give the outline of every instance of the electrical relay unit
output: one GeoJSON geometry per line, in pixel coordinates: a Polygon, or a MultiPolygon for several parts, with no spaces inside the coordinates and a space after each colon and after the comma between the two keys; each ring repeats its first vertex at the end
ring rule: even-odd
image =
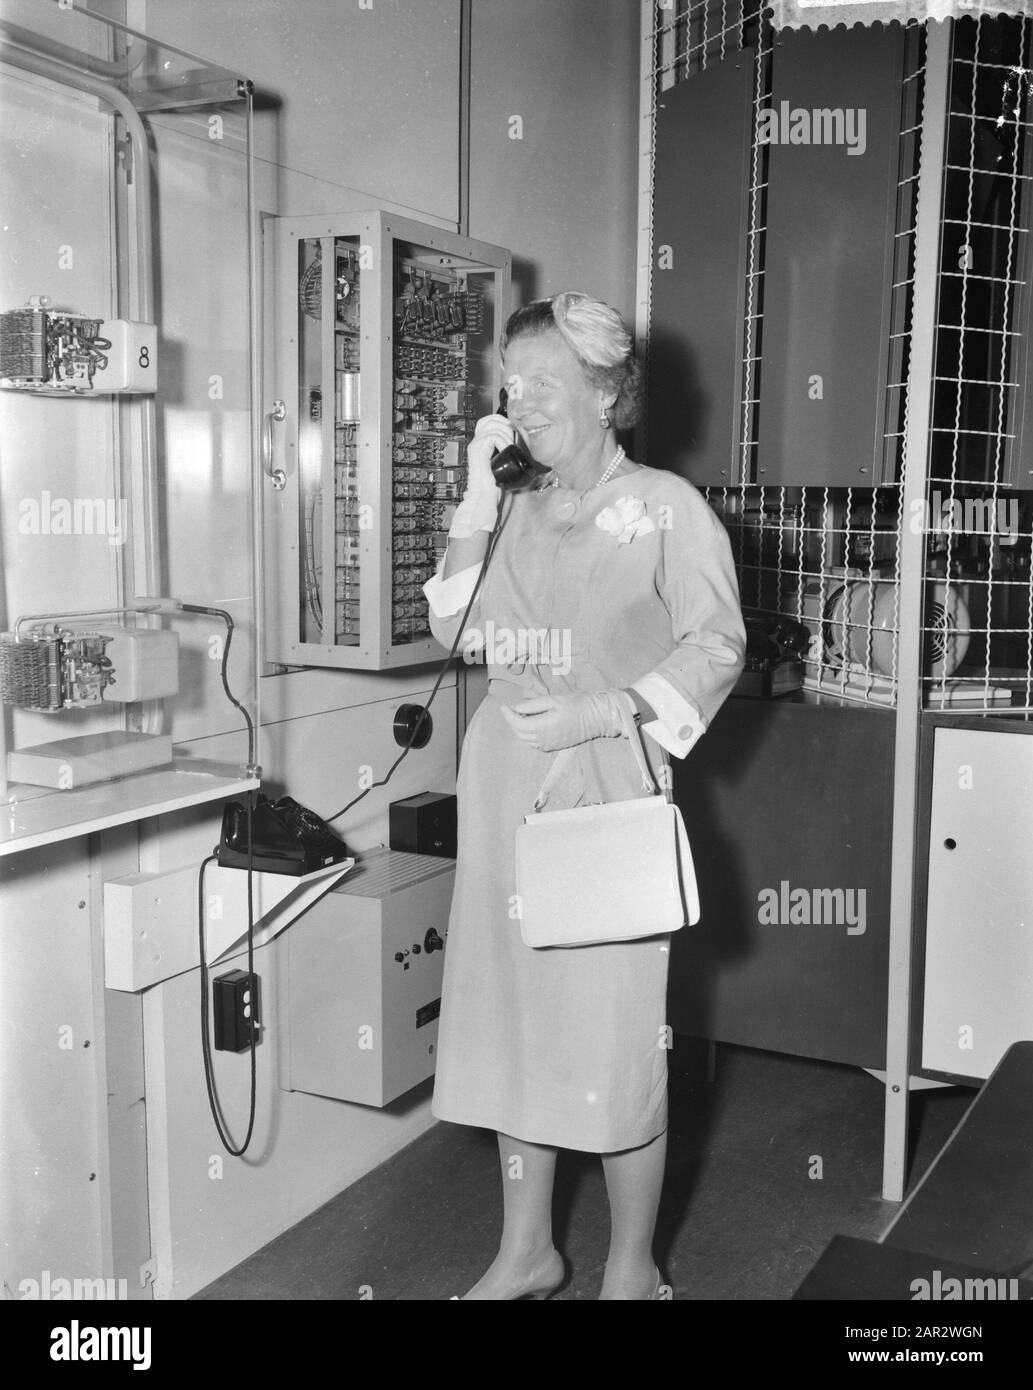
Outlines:
{"type": "Polygon", "coordinates": [[[51,395],[155,392],[157,380],[156,325],[128,320],[96,318],[50,307],[47,296],[33,296],[26,308],[0,313],[0,387],[51,395]]]}
{"type": "Polygon", "coordinates": [[[478,418],[495,410],[499,378],[498,339],[508,306],[510,258],[505,250],[380,212],[272,220],[266,234],[273,237],[277,295],[275,409],[266,416],[263,440],[269,487],[265,512],[269,529],[268,657],[284,664],[381,669],[437,659],[423,587],[442,558],[452,514],[466,486],[466,445],[478,418]]]}

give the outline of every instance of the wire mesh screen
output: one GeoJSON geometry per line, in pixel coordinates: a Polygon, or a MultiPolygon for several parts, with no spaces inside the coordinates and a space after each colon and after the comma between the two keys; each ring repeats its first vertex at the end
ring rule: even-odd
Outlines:
{"type": "Polygon", "coordinates": [[[994,710],[1005,705],[1030,711],[1033,664],[1033,583],[1030,566],[1032,461],[1020,446],[1020,424],[1025,403],[1021,377],[1028,352],[1031,195],[1030,82],[1032,21],[999,17],[961,20],[954,25],[945,165],[928,490],[924,516],[914,519],[925,530],[927,583],[923,635],[927,657],[922,678],[926,705],[994,710]]]}
{"type": "Polygon", "coordinates": [[[670,3],[656,5],[655,48],[657,59],[655,72],[657,92],[662,92],[708,67],[751,42],[759,23],[763,0],[670,0],[670,3]]]}
{"type": "MultiPolygon", "coordinates": [[[[883,487],[704,486],[703,493],[727,526],[735,553],[744,610],[751,617],[792,617],[810,630],[803,684],[815,690],[870,704],[896,704],[901,531],[906,526],[925,533],[927,579],[921,618],[923,700],[928,707],[990,710],[1004,704],[1029,709],[1033,668],[1033,580],[1030,563],[1033,508],[1018,483],[1033,486],[1033,458],[1020,458],[1017,420],[1021,419],[1020,359],[1024,364],[1033,144],[1027,137],[1031,20],[984,18],[959,21],[954,29],[942,223],[929,488],[924,516],[901,516],[925,58],[925,26],[907,26],[902,75],[893,262],[882,439],[883,487]]],[[[757,477],[758,423],[764,404],[760,351],[764,321],[765,215],[769,146],[757,140],[759,115],[771,102],[773,46],[770,26],[756,5],[701,1],[656,10],[654,97],[748,45],[754,50],[754,115],[746,237],[742,389],[735,475],[747,481],[757,477]]],[[[1029,426],[1025,453],[1033,447],[1033,425],[1029,426]]]]}

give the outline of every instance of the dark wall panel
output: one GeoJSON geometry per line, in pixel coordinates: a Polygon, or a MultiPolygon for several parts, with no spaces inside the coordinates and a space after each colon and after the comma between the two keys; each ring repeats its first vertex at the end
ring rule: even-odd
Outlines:
{"type": "MultiPolygon", "coordinates": [[[[675,1030],[731,1043],[874,1068],[885,1066],[894,712],[832,701],[819,705],[802,693],[770,701],[730,698],[685,763],[675,762],[674,796],[685,818],[700,887],[701,922],[674,935],[668,1017],[675,1030]],[[814,892],[822,889],[864,891],[863,931],[848,932],[846,922],[761,921],[759,894],[768,889],[781,896],[781,883],[811,894],[812,917],[830,915],[814,892]]],[[[843,899],[856,918],[859,898],[843,899]]]]}
{"type": "Polygon", "coordinates": [[[745,251],[754,54],[747,49],[678,85],[664,95],[657,111],[654,213],[653,277],[649,367],[648,464],[672,469],[698,484],[735,482],[746,271],[745,251]]]}
{"type": "MultiPolygon", "coordinates": [[[[769,484],[871,485],[882,481],[875,470],[882,455],[903,58],[903,30],[899,25],[831,32],[792,31],[781,34],[774,56],[771,110],[780,114],[776,139],[770,141],[757,482],[769,484]],[[864,153],[850,154],[846,143],[782,143],[797,111],[864,112],[864,153]],[[810,380],[821,377],[822,399],[811,399],[810,380]]],[[[818,124],[809,117],[795,124],[798,135],[818,124]]]]}

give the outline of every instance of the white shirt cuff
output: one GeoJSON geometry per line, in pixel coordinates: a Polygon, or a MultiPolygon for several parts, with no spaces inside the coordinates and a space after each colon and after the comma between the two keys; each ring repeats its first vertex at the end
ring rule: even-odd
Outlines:
{"type": "Polygon", "coordinates": [[[643,724],[642,729],[673,756],[683,759],[706,730],[706,723],[697,707],[687,700],[663,677],[653,671],[631,683],[631,688],[638,692],[656,713],[658,719],[643,724]]]}
{"type": "Polygon", "coordinates": [[[466,491],[463,499],[455,510],[448,532],[449,538],[466,539],[481,531],[491,532],[494,528],[498,514],[499,488],[474,492],[466,491]]]}
{"type": "Polygon", "coordinates": [[[424,584],[423,589],[431,611],[437,618],[447,618],[463,611],[469,602],[482,567],[479,563],[457,572],[446,579],[442,577],[443,559],[436,574],[424,584]]]}

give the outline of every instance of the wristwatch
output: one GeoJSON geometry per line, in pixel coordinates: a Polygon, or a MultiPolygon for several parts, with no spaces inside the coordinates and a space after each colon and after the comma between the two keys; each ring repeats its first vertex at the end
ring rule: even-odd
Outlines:
{"type": "Polygon", "coordinates": [[[630,688],[625,688],[624,692],[629,698],[632,708],[632,717],[636,728],[640,728],[643,721],[643,713],[639,705],[635,691],[630,688]]]}

